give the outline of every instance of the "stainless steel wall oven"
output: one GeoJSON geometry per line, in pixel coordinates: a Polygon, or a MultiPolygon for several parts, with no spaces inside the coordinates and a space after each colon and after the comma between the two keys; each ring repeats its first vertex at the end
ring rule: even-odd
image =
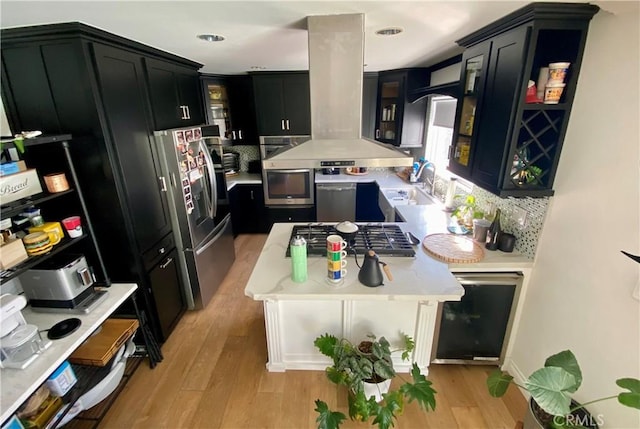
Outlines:
{"type": "MultiPolygon", "coordinates": [[[[315,174],[314,169],[303,168],[299,169],[263,169],[262,173],[265,201],[265,205],[270,206],[309,206],[315,204],[314,184],[315,174]]],[[[260,136],[260,150],[261,160],[266,160],[280,149],[297,145],[310,139],[310,136],[260,136]]]]}

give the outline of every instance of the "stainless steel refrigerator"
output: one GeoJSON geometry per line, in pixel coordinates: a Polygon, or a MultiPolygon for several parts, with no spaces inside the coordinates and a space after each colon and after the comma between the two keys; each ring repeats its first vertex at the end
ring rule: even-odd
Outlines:
{"type": "Polygon", "coordinates": [[[235,259],[235,252],[224,173],[221,163],[214,163],[207,140],[219,138],[213,137],[203,137],[201,127],[189,127],[154,132],[170,204],[173,229],[179,251],[178,256],[185,286],[185,297],[189,309],[203,309],[211,299],[228,272],[235,259]]]}

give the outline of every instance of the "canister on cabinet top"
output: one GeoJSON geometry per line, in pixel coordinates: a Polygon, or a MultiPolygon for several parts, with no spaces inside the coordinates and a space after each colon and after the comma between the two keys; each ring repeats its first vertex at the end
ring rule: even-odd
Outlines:
{"type": "Polygon", "coordinates": [[[305,239],[298,235],[291,240],[290,246],[290,250],[292,269],[291,279],[295,282],[301,283],[307,281],[307,244],[305,239]]]}

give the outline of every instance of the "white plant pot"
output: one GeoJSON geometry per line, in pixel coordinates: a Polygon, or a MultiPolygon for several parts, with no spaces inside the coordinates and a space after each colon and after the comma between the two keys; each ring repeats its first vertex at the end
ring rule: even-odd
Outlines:
{"type": "Polygon", "coordinates": [[[374,395],[376,402],[381,402],[383,398],[382,399],[382,394],[388,393],[391,382],[391,378],[378,383],[372,383],[364,382],[364,394],[367,399],[374,395]]]}

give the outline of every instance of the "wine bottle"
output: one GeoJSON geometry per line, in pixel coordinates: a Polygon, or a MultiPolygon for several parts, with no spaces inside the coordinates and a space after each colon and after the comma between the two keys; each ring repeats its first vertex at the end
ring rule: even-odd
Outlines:
{"type": "Polygon", "coordinates": [[[487,233],[486,241],[485,245],[486,249],[491,250],[497,250],[498,248],[499,240],[501,232],[500,221],[500,209],[496,209],[496,213],[487,233]]]}

